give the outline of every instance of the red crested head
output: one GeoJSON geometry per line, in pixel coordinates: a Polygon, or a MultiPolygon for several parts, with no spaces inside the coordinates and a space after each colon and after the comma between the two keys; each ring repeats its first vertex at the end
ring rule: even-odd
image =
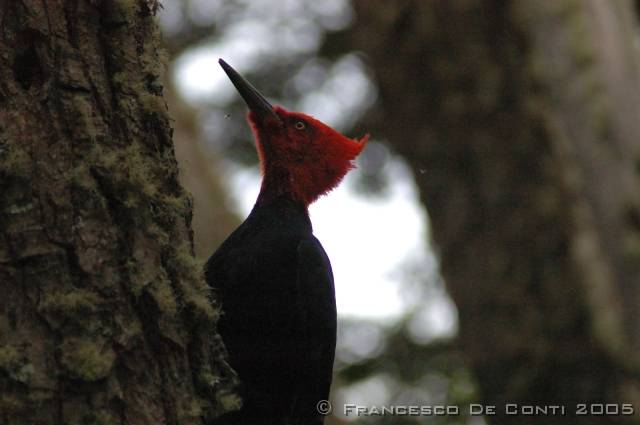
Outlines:
{"type": "Polygon", "coordinates": [[[307,206],[313,202],[320,196],[335,188],[350,169],[354,168],[353,161],[363,149],[368,139],[368,134],[360,139],[349,139],[318,120],[302,113],[290,112],[279,106],[272,107],[261,94],[225,62],[220,60],[221,65],[251,110],[248,119],[255,135],[263,176],[262,186],[257,203],[264,203],[275,199],[282,198],[298,201],[307,206]]]}
{"type": "Polygon", "coordinates": [[[354,168],[353,161],[364,148],[369,135],[358,140],[348,138],[316,119],[303,113],[290,112],[276,105],[273,110],[280,120],[271,119],[261,120],[253,112],[249,112],[249,120],[255,136],[263,175],[263,181],[259,198],[259,202],[283,196],[309,205],[322,195],[335,188],[350,169],[354,168]]]}

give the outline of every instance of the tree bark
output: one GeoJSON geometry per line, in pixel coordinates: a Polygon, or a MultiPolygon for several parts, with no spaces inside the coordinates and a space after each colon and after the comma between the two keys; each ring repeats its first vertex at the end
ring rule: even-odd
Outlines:
{"type": "Polygon", "coordinates": [[[503,424],[602,424],[639,423],[640,273],[638,251],[640,177],[638,173],[638,65],[631,2],[554,0],[542,1],[414,1],[358,0],[354,2],[357,18],[354,28],[337,36],[342,45],[365,51],[379,85],[379,108],[368,122],[373,134],[385,136],[410,164],[431,220],[433,238],[440,255],[442,273],[459,310],[460,342],[479,385],[480,398],[485,404],[497,406],[497,416],[486,416],[489,422],[503,424]],[[635,416],[574,416],[577,403],[633,404],[635,416]],[[566,415],[505,416],[505,403],[566,406],[566,415]]]}
{"type": "Polygon", "coordinates": [[[171,137],[172,131],[162,94],[163,53],[153,15],[156,2],[139,0],[98,1],[0,0],[0,286],[0,424],[201,424],[238,404],[231,387],[235,380],[224,359],[224,350],[214,330],[219,309],[210,303],[210,296],[193,255],[190,200],[179,184],[171,137]]]}

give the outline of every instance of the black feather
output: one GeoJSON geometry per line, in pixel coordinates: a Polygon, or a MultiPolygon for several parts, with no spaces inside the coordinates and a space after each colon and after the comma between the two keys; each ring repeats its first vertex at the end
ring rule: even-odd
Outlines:
{"type": "Polygon", "coordinates": [[[311,223],[304,205],[285,199],[279,199],[267,204],[258,204],[240,227],[234,231],[209,260],[204,268],[207,283],[214,289],[223,311],[218,328],[229,354],[231,365],[239,375],[243,405],[240,411],[226,416],[220,423],[231,424],[322,424],[323,418],[316,410],[317,402],[328,399],[332,375],[336,338],[336,310],[333,278],[329,260],[319,241],[313,236],[311,223]]]}

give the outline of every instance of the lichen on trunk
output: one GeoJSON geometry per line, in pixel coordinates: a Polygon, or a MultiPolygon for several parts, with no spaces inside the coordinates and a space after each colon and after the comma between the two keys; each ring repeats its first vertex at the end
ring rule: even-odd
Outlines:
{"type": "Polygon", "coordinates": [[[162,77],[164,59],[158,30],[153,18],[153,5],[143,1],[53,1],[0,2],[0,280],[4,296],[0,297],[0,423],[197,424],[235,406],[234,377],[224,359],[224,349],[214,330],[219,309],[214,305],[193,255],[190,199],[178,183],[170,122],[163,96],[162,77]]]}

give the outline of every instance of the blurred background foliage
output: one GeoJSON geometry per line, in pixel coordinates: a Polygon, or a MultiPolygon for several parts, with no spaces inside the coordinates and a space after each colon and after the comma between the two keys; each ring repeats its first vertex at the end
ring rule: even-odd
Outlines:
{"type": "MultiPolygon", "coordinates": [[[[482,147],[483,133],[469,134],[462,123],[478,129],[485,119],[490,130],[495,118],[506,139],[518,133],[508,127],[510,122],[536,122],[538,115],[553,114],[540,99],[546,92],[522,68],[531,66],[533,76],[549,64],[524,56],[533,42],[514,28],[499,27],[506,22],[517,22],[516,13],[501,2],[454,1],[431,8],[417,2],[326,0],[164,0],[160,21],[169,53],[167,88],[182,179],[194,198],[194,230],[198,257],[205,260],[242,219],[243,185],[257,185],[255,179],[238,180],[237,175],[247,170],[255,176],[257,158],[245,117],[246,108],[216,64],[218,57],[225,58],[276,104],[314,115],[353,138],[368,132],[374,136],[358,162],[358,169],[349,185],[349,196],[365,197],[371,203],[388,201],[394,182],[404,181],[413,188],[413,202],[419,210],[429,199],[414,186],[432,167],[469,167],[468,178],[482,181],[484,170],[473,169],[475,159],[454,143],[440,147],[441,163],[421,162],[426,152],[416,141],[447,138],[448,133],[437,125],[455,127],[451,140],[478,136],[477,156],[486,155],[482,147]],[[451,119],[426,129],[418,124],[421,115],[408,112],[419,110],[425,120],[451,119]],[[433,60],[429,75],[406,72],[433,60]],[[373,22],[385,31],[367,30],[363,26],[373,22]],[[374,68],[388,55],[388,66],[374,68]],[[522,101],[519,91],[535,94],[522,101]],[[482,75],[473,76],[473,67],[482,68],[482,75]],[[505,48],[498,53],[489,49],[494,45],[505,48]],[[394,46],[394,36],[407,42],[394,46]],[[378,50],[378,58],[362,53],[365,48],[369,54],[378,50]],[[392,115],[396,119],[392,125],[384,120],[392,115]],[[436,108],[445,112],[427,117],[436,108]],[[450,27],[442,23],[453,17],[450,27]],[[384,91],[376,81],[385,81],[384,91]],[[491,28],[494,14],[497,29],[491,28]]],[[[465,406],[479,398],[474,373],[467,369],[456,334],[457,319],[436,264],[436,248],[423,246],[428,252],[409,256],[396,267],[397,292],[410,299],[395,317],[344,315],[340,321],[335,383],[331,397],[335,407],[348,403],[367,405],[461,405],[461,414],[420,418],[399,416],[346,418],[338,410],[326,423],[409,424],[483,424],[485,418],[465,415],[465,406]]],[[[488,192],[510,194],[504,186],[488,187],[485,194],[463,193],[451,211],[468,209],[467,198],[478,203],[488,192]]],[[[418,182],[421,190],[427,185],[440,185],[438,190],[460,191],[464,182],[432,179],[430,183],[418,182]]],[[[560,1],[551,17],[573,16],[570,8],[579,8],[574,1],[560,1]]],[[[527,166],[527,143],[519,144],[513,142],[521,165],[527,166]]],[[[546,129],[521,127],[524,133],[545,141],[547,137],[546,129]]],[[[497,166],[487,181],[497,183],[502,177],[497,166]]],[[[574,44],[589,43],[585,34],[576,34],[574,44]]],[[[381,249],[398,250],[380,240],[381,249]]],[[[392,226],[393,221],[376,223],[379,227],[392,226]]],[[[478,212],[476,220],[486,219],[478,212]]]]}

